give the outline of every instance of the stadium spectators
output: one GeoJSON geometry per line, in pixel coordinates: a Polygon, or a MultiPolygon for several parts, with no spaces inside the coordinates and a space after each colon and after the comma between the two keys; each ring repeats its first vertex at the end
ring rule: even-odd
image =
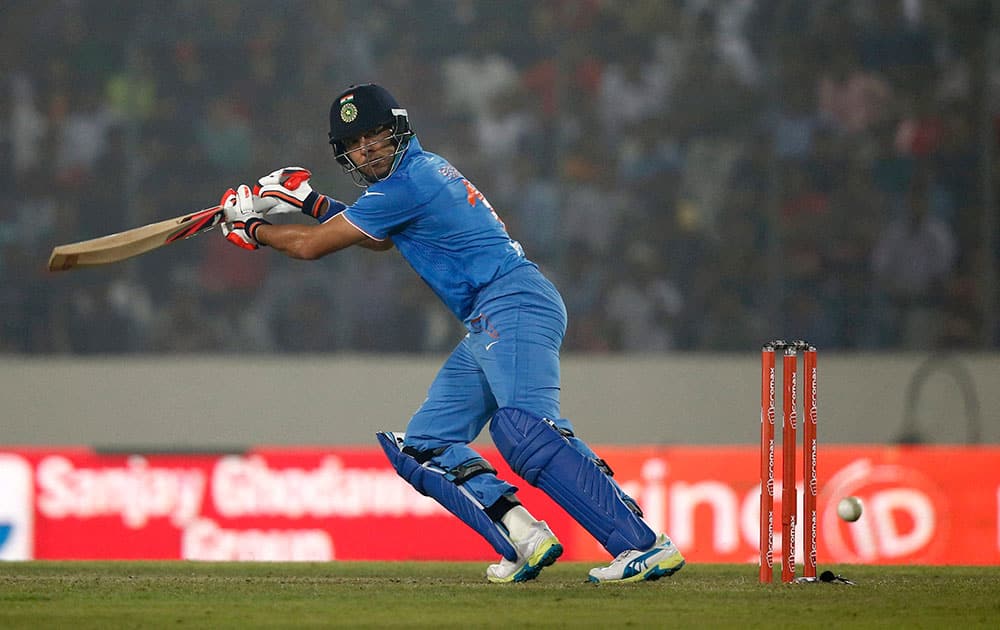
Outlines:
{"type": "Polygon", "coordinates": [[[469,2],[457,0],[294,0],[277,7],[263,0],[153,3],[106,0],[99,12],[78,1],[9,2],[0,31],[0,173],[9,200],[0,209],[0,353],[38,353],[227,351],[229,345],[209,328],[190,333],[202,318],[242,317],[246,352],[280,347],[302,352],[373,351],[440,352],[452,342],[438,304],[395,257],[353,256],[323,264],[342,290],[301,301],[317,284],[294,263],[258,252],[259,267],[234,273],[210,235],[103,270],[50,276],[41,270],[52,244],[97,236],[213,204],[220,185],[251,179],[269,170],[259,159],[316,167],[318,188],[349,201],[359,193],[319,164],[331,160],[315,95],[351,80],[389,83],[418,114],[412,122],[426,142],[465,166],[532,258],[561,281],[570,317],[567,351],[743,351],[776,331],[814,338],[830,349],[929,348],[943,342],[998,347],[1000,330],[984,331],[984,287],[977,270],[998,263],[997,236],[981,232],[987,200],[982,156],[998,136],[982,126],[997,115],[982,83],[999,69],[983,56],[986,29],[997,21],[982,1],[791,2],[674,0],[469,2]],[[315,330],[325,320],[332,330],[317,347],[297,339],[296,326],[315,330]],[[406,286],[406,301],[366,300],[375,310],[358,308],[360,293],[394,293],[406,286]],[[385,333],[415,320],[427,323],[423,340],[385,333]]]}

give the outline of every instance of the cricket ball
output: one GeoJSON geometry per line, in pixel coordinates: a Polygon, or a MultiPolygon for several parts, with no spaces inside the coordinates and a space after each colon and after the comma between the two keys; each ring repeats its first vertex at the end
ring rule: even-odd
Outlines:
{"type": "Polygon", "coordinates": [[[845,521],[850,522],[858,521],[862,513],[863,509],[862,501],[858,498],[851,495],[840,500],[837,506],[837,512],[839,517],[845,521]]]}

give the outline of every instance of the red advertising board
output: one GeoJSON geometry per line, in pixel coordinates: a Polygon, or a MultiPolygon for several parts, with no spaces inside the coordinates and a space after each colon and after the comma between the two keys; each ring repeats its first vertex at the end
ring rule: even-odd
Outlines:
{"type": "MultiPolygon", "coordinates": [[[[429,498],[419,495],[397,476],[378,448],[259,448],[243,454],[207,454],[107,455],[80,448],[0,449],[0,559],[161,559],[322,561],[337,560],[495,560],[493,549],[429,498]]],[[[893,564],[1000,564],[1000,447],[890,447],[830,445],[819,450],[818,561],[893,564]],[[859,521],[847,524],[836,517],[836,502],[849,494],[861,498],[866,510],[859,521]]],[[[750,447],[605,447],[597,449],[615,470],[618,482],[640,502],[652,527],[667,532],[691,562],[757,562],[759,493],[758,450],[750,447]]],[[[566,560],[605,560],[608,554],[544,495],[522,482],[521,499],[534,514],[546,520],[564,543],[566,560]]],[[[505,478],[516,480],[493,449],[482,450],[505,478]]],[[[776,555],[781,549],[780,531],[775,539],[776,555]]]]}

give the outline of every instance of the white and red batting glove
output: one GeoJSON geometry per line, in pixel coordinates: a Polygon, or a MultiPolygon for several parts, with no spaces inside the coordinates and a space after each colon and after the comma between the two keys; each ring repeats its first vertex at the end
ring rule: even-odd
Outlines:
{"type": "Polygon", "coordinates": [[[244,249],[253,250],[258,249],[262,244],[255,238],[256,230],[262,225],[271,225],[268,221],[264,220],[262,213],[254,208],[254,195],[248,185],[242,184],[234,191],[231,187],[223,194],[220,204],[224,210],[224,221],[222,225],[222,232],[226,239],[235,245],[244,249]]]}
{"type": "Polygon", "coordinates": [[[311,172],[307,169],[300,167],[284,167],[258,179],[259,185],[254,192],[265,200],[273,200],[277,202],[273,210],[278,212],[296,210],[316,219],[323,217],[329,208],[330,200],[325,196],[314,191],[309,183],[311,172]]]}

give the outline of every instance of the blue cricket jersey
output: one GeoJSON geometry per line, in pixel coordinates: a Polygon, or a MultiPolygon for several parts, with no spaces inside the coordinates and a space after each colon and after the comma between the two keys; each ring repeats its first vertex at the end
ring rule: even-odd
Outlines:
{"type": "Polygon", "coordinates": [[[535,265],[526,258],[520,244],[510,238],[502,222],[483,195],[454,167],[440,156],[423,150],[416,137],[412,137],[397,169],[389,178],[371,185],[355,203],[344,210],[345,219],[374,240],[390,239],[410,265],[460,320],[468,320],[480,290],[518,267],[535,265]]]}

